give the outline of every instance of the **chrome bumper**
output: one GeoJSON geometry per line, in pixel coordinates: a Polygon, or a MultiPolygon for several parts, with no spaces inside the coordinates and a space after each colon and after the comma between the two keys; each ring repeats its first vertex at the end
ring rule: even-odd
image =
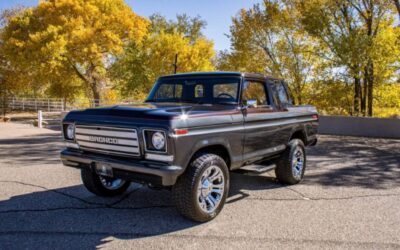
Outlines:
{"type": "Polygon", "coordinates": [[[155,176],[161,178],[161,185],[166,186],[170,186],[174,185],[177,179],[184,171],[183,167],[178,166],[155,164],[157,163],[146,162],[135,160],[124,160],[105,158],[105,157],[92,154],[84,154],[78,151],[68,149],[64,149],[60,154],[61,159],[64,165],[77,168],[92,168],[95,163],[104,163],[110,165],[114,171],[117,171],[124,174],[124,176],[129,176],[138,180],[146,182],[148,178],[143,178],[143,176],[155,176]]]}

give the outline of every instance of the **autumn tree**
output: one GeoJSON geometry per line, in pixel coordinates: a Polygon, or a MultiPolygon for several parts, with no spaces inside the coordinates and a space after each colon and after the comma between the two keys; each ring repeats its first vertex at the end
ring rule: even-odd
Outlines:
{"type": "Polygon", "coordinates": [[[393,61],[393,56],[397,53],[392,49],[397,40],[391,39],[383,43],[383,37],[392,38],[396,31],[393,25],[393,20],[391,10],[388,1],[372,0],[363,1],[359,0],[337,0],[333,1],[325,0],[320,0],[298,1],[297,2],[297,7],[303,14],[301,21],[304,27],[310,35],[318,39],[321,48],[326,48],[329,50],[328,54],[332,55],[331,59],[339,71],[349,74],[354,80],[354,114],[372,115],[373,111],[373,89],[376,77],[383,77],[375,71],[375,62],[386,62],[383,67],[388,69],[393,61]],[[387,56],[384,60],[382,56],[387,56]]]}
{"type": "Polygon", "coordinates": [[[142,99],[146,96],[154,82],[160,76],[170,74],[174,72],[173,66],[176,54],[178,56],[178,63],[177,68],[179,72],[209,71],[214,69],[211,60],[214,56],[213,43],[204,37],[201,32],[204,27],[205,22],[197,18],[190,18],[184,15],[182,16],[178,15],[178,21],[167,20],[163,17],[159,15],[154,15],[150,17],[151,22],[150,31],[141,44],[132,44],[126,49],[124,54],[117,58],[116,62],[113,66],[112,74],[122,95],[128,97],[135,96],[135,99],[142,99]]]}
{"type": "Polygon", "coordinates": [[[29,88],[29,85],[23,83],[22,79],[24,75],[22,71],[17,68],[9,59],[4,52],[4,42],[5,44],[4,35],[4,29],[7,25],[10,18],[25,10],[21,7],[16,7],[12,9],[4,10],[0,13],[0,89],[1,105],[3,109],[3,116],[5,116],[7,110],[8,98],[29,88]]]}
{"type": "Polygon", "coordinates": [[[311,79],[317,60],[313,52],[313,42],[306,32],[302,29],[297,20],[295,11],[290,5],[283,2],[268,0],[264,0],[262,4],[257,4],[247,10],[242,9],[237,16],[233,18],[229,36],[231,40],[231,52],[223,52],[219,54],[217,64],[220,69],[229,70],[236,70],[266,73],[278,77],[285,78],[292,89],[297,103],[302,103],[303,90],[306,83],[311,79]]]}
{"type": "Polygon", "coordinates": [[[89,89],[93,99],[100,99],[102,89],[107,81],[106,76],[107,71],[115,57],[121,54],[128,43],[134,41],[139,43],[146,34],[148,22],[134,13],[122,0],[48,0],[40,1],[38,6],[26,10],[10,19],[4,31],[4,51],[20,68],[29,69],[40,82],[50,79],[67,84],[75,82],[78,77],[85,87],[89,89]]]}

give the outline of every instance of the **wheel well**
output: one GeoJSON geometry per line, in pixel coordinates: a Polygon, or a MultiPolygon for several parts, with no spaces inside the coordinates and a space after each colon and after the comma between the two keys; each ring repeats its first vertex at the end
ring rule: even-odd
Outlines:
{"type": "Polygon", "coordinates": [[[190,162],[192,162],[193,158],[202,153],[211,153],[220,156],[226,163],[229,170],[231,162],[229,151],[228,153],[228,151],[226,147],[222,145],[212,145],[199,149],[195,154],[194,153],[190,162]]]}
{"type": "Polygon", "coordinates": [[[299,130],[295,132],[294,132],[290,138],[289,141],[293,139],[298,139],[302,140],[305,145],[306,145],[307,141],[306,136],[303,130],[299,130]]]}

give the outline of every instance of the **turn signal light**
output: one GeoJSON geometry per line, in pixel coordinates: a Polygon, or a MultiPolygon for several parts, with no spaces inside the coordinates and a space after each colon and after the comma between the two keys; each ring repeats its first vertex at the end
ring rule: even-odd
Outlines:
{"type": "Polygon", "coordinates": [[[175,129],[174,131],[175,135],[184,135],[188,134],[188,130],[186,129],[175,129]]]}

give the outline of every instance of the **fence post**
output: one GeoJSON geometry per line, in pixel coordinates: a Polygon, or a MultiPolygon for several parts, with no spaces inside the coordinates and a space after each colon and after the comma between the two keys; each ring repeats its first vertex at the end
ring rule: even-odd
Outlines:
{"type": "Polygon", "coordinates": [[[25,108],[25,101],[24,103],[25,98],[22,98],[22,109],[24,112],[25,108]]]}
{"type": "Polygon", "coordinates": [[[51,110],[50,105],[50,99],[48,99],[48,112],[52,111],[51,110]]]}
{"type": "Polygon", "coordinates": [[[42,128],[42,123],[43,119],[42,112],[40,109],[38,112],[38,128],[42,128]]]}
{"type": "Polygon", "coordinates": [[[61,111],[64,111],[64,98],[62,98],[61,101],[61,111]]]}
{"type": "Polygon", "coordinates": [[[37,104],[37,99],[35,97],[35,110],[38,111],[37,104]]]}

